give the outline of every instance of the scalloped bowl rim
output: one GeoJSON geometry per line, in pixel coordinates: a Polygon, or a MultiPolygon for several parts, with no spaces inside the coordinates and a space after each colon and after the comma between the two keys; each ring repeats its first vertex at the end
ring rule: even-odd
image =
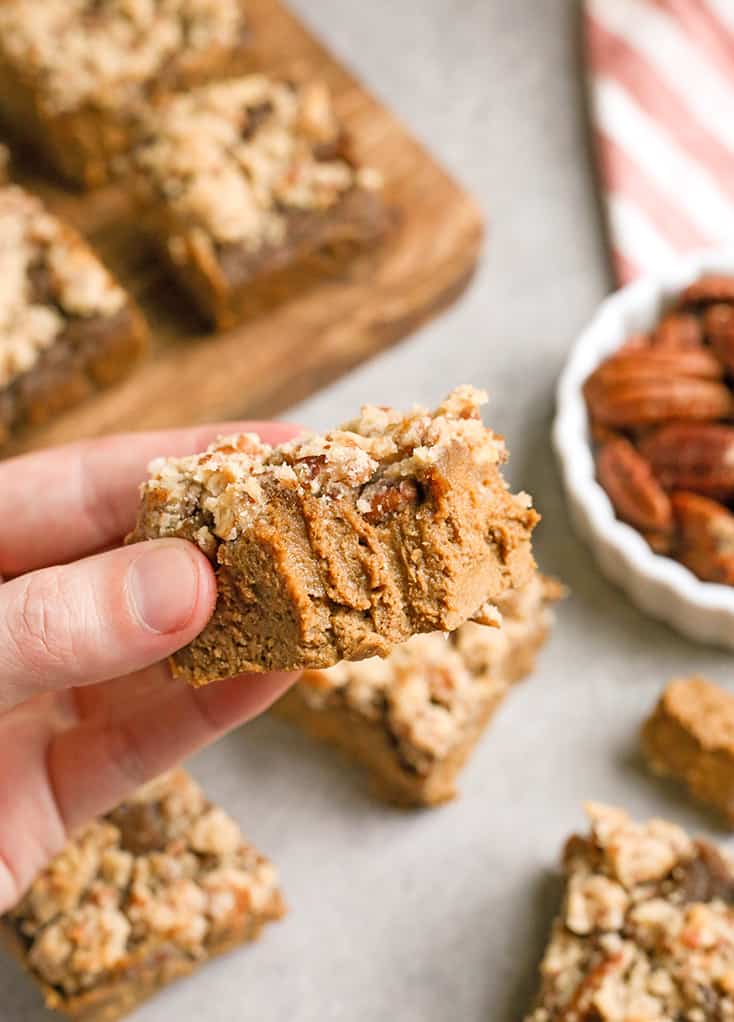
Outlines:
{"type": "Polygon", "coordinates": [[[596,478],[585,402],[582,391],[583,383],[597,365],[622,343],[629,333],[652,326],[663,303],[705,272],[734,272],[734,246],[696,253],[673,260],[657,274],[642,277],[605,298],[574,345],[557,384],[555,418],[552,431],[553,444],[560,464],[563,484],[576,528],[591,544],[605,574],[627,591],[632,600],[655,616],[669,621],[693,638],[711,639],[710,629],[681,619],[680,610],[687,607],[700,619],[701,611],[715,611],[731,620],[732,637],[720,634],[724,621],[713,627],[716,641],[734,644],[734,587],[701,581],[681,564],[668,557],[654,553],[639,533],[616,517],[610,500],[596,478]],[[651,595],[677,601],[677,614],[669,605],[651,606],[651,595]],[[611,568],[609,556],[617,554],[620,564],[611,568]],[[645,592],[638,589],[640,580],[646,583],[645,592]]]}

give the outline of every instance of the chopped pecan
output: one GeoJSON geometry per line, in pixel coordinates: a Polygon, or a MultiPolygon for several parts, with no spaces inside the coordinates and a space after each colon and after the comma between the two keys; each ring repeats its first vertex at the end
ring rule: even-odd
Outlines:
{"type": "Polygon", "coordinates": [[[168,823],[162,813],[160,803],[154,801],[148,802],[131,802],[120,805],[109,814],[109,820],[119,829],[121,837],[121,848],[136,855],[163,850],[170,839],[168,823]]]}
{"type": "Polygon", "coordinates": [[[681,867],[683,873],[682,894],[686,902],[711,901],[717,898],[729,903],[734,902],[734,881],[730,864],[716,847],[703,841],[696,841],[697,856],[681,867]]]}
{"type": "Polygon", "coordinates": [[[299,474],[304,480],[309,481],[317,478],[326,462],[326,457],[323,455],[313,455],[299,458],[296,464],[299,470],[299,474]]]}
{"type": "Polygon", "coordinates": [[[256,133],[262,124],[270,117],[274,110],[274,106],[272,100],[266,100],[260,103],[255,104],[247,108],[245,112],[245,116],[244,125],[242,129],[242,137],[245,141],[249,141],[256,133]]]}
{"type": "Polygon", "coordinates": [[[421,489],[419,485],[414,479],[405,478],[396,480],[380,480],[364,487],[358,500],[357,505],[366,520],[372,524],[380,524],[389,516],[418,503],[421,497],[421,489]]]}

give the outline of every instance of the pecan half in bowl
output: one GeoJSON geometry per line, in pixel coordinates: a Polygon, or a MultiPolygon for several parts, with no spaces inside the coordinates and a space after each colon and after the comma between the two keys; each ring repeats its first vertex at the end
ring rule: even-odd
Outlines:
{"type": "Polygon", "coordinates": [[[588,543],[605,577],[621,587],[638,607],[693,639],[734,648],[734,248],[682,257],[653,277],[641,278],[606,299],[574,346],[559,381],[553,439],[575,531],[588,543]]]}

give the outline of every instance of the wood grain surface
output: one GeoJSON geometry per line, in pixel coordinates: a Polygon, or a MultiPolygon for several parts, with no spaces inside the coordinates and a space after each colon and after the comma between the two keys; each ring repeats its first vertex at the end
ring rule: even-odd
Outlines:
{"type": "Polygon", "coordinates": [[[94,397],[48,425],[24,433],[4,454],[119,430],[158,428],[230,418],[272,416],[406,335],[455,299],[470,280],[479,255],[483,230],[482,216],[474,200],[447,175],[388,109],[374,99],[286,8],[272,0],[249,0],[254,34],[253,63],[298,81],[317,76],[333,89],[337,109],[353,137],[358,158],[384,174],[386,202],[398,212],[396,229],[382,247],[306,292],[224,334],[207,333],[192,306],[166,275],[146,243],[123,190],[112,188],[86,195],[75,194],[54,186],[19,159],[15,179],[42,194],[52,209],[84,231],[107,264],[139,301],[153,332],[152,356],[123,383],[94,397]]]}

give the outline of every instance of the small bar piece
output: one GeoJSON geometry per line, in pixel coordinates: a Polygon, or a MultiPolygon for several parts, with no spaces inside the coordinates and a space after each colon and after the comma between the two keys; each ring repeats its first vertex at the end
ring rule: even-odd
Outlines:
{"type": "Polygon", "coordinates": [[[411,806],[431,806],[455,798],[458,775],[512,684],[530,673],[553,620],[549,606],[560,594],[559,584],[536,575],[524,588],[497,602],[502,624],[495,627],[468,622],[449,635],[438,633],[414,636],[383,659],[373,658],[357,663],[342,663],[323,671],[306,671],[299,682],[274,705],[274,712],[317,739],[331,743],[368,768],[376,793],[388,802],[411,806]]]}
{"type": "Polygon", "coordinates": [[[147,327],[134,302],[111,276],[79,233],[50,214],[37,198],[14,186],[0,186],[0,443],[5,442],[17,427],[46,421],[94,391],[125,376],[147,348],[147,327]]]}
{"type": "Polygon", "coordinates": [[[234,70],[246,46],[247,29],[242,0],[4,0],[0,5],[0,117],[19,139],[32,143],[57,172],[72,183],[88,188],[103,185],[114,175],[116,159],[130,149],[136,113],[141,104],[156,95],[234,70]]]}
{"type": "Polygon", "coordinates": [[[711,844],[690,838],[678,827],[657,819],[636,825],[624,811],[594,804],[587,807],[591,822],[590,836],[575,835],[567,842],[563,858],[566,888],[562,911],[554,926],[541,967],[541,989],[535,1006],[524,1022],[721,1022],[734,1018],[734,866],[731,859],[711,844]]]}
{"type": "Polygon", "coordinates": [[[527,583],[535,570],[529,539],[538,517],[527,494],[511,495],[499,471],[506,454],[503,440],[483,425],[479,409],[486,396],[470,387],[459,387],[432,413],[418,405],[406,415],[388,407],[364,406],[358,418],[322,436],[306,435],[272,449],[252,433],[221,439],[202,454],[153,462],[151,479],[141,487],[142,503],[136,528],[128,542],[175,535],[195,542],[217,567],[218,599],[213,618],[201,634],[171,659],[174,673],[195,685],[253,670],[290,670],[327,667],[341,661],[383,655],[415,633],[454,629],[469,618],[492,616],[490,604],[510,589],[527,583]]]}
{"type": "Polygon", "coordinates": [[[138,130],[143,140],[132,157],[151,236],[181,284],[207,319],[223,330],[332,273],[343,274],[353,256],[382,240],[390,221],[379,195],[380,177],[374,170],[357,166],[347,138],[335,114],[329,90],[317,81],[299,87],[258,74],[205,86],[148,106],[138,130]]]}
{"type": "Polygon", "coordinates": [[[682,781],[695,798],[719,811],[730,826],[734,826],[734,694],[699,677],[673,680],[667,685],[653,713],[642,729],[642,743],[647,760],[653,772],[682,781]]]}
{"type": "Polygon", "coordinates": [[[42,988],[47,1006],[82,1022],[115,1022],[165,985],[196,970],[205,961],[257,937],[263,925],[285,914],[274,866],[243,839],[236,822],[204,798],[199,786],[180,768],[153,781],[117,809],[85,827],[36,879],[18,907],[0,920],[0,937],[42,988]]]}

